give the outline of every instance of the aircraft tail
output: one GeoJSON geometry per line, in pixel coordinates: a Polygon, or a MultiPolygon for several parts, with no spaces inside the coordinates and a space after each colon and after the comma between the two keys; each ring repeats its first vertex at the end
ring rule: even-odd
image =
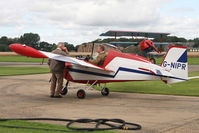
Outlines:
{"type": "Polygon", "coordinates": [[[173,75],[175,76],[171,78],[168,78],[167,83],[175,83],[184,81],[188,80],[188,71],[187,54],[187,49],[186,47],[178,46],[170,46],[167,52],[161,65],[163,67],[167,70],[173,75]]]}

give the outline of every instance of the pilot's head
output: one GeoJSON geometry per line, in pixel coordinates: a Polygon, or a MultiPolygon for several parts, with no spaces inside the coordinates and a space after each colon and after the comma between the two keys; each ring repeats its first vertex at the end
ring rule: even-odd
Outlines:
{"type": "Polygon", "coordinates": [[[105,50],[105,47],[103,45],[99,45],[97,51],[99,53],[100,53],[105,50]]]}
{"type": "Polygon", "coordinates": [[[63,42],[59,42],[58,45],[59,48],[64,47],[64,43],[63,42]]]}
{"type": "Polygon", "coordinates": [[[58,44],[58,48],[60,48],[62,50],[66,49],[65,44],[63,42],[59,42],[58,44]]]}

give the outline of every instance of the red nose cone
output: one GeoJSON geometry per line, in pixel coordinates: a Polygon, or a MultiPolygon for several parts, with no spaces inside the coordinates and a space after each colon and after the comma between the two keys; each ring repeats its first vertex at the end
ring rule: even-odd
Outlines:
{"type": "Polygon", "coordinates": [[[21,44],[11,44],[9,45],[10,49],[19,54],[25,56],[36,58],[48,58],[48,57],[39,51],[31,47],[21,44]]]}

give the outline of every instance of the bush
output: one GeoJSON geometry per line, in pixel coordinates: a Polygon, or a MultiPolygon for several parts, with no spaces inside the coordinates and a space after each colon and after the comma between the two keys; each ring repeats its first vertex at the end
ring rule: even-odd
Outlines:
{"type": "Polygon", "coordinates": [[[0,44],[0,51],[2,52],[11,51],[8,45],[4,44],[0,44]]]}

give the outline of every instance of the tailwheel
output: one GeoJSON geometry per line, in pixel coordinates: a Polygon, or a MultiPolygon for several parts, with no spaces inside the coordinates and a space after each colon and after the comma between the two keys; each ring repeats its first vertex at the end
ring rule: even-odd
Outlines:
{"type": "Polygon", "coordinates": [[[64,86],[60,93],[62,95],[66,95],[68,93],[68,89],[66,85],[65,88],[64,86]]]}
{"type": "Polygon", "coordinates": [[[83,90],[81,89],[77,91],[77,97],[80,99],[84,99],[86,96],[86,92],[83,90]]]}
{"type": "Polygon", "coordinates": [[[104,96],[108,96],[109,94],[109,89],[105,87],[101,90],[101,94],[104,96]]]}

